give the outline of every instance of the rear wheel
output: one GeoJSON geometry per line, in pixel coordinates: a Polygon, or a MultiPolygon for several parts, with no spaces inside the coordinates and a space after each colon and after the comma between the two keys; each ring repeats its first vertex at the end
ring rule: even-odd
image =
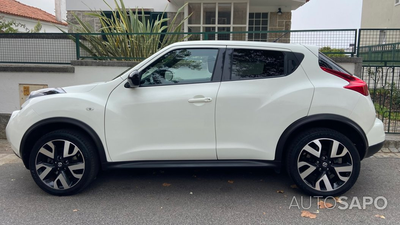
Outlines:
{"type": "Polygon", "coordinates": [[[334,196],[342,194],[350,189],[355,183],[358,177],[360,169],[360,158],[357,150],[351,141],[345,136],[337,131],[325,128],[315,128],[302,133],[294,140],[289,150],[287,157],[287,166],[288,172],[298,187],[308,194],[315,196],[334,196]]]}
{"type": "Polygon", "coordinates": [[[97,156],[93,149],[91,142],[85,135],[73,130],[56,130],[45,135],[37,141],[30,155],[29,164],[32,177],[38,186],[48,193],[55,195],[69,195],[74,194],[84,189],[95,177],[97,173],[99,165],[97,156]]]}

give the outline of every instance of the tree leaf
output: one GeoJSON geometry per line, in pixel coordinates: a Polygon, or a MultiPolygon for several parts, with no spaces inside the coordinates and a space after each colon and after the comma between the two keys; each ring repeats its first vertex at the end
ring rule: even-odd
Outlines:
{"type": "Polygon", "coordinates": [[[332,208],[333,206],[333,204],[327,202],[321,201],[318,202],[318,207],[321,209],[332,208]]]}
{"type": "Polygon", "coordinates": [[[232,180],[228,180],[228,183],[233,184],[235,182],[232,180]]]}
{"type": "Polygon", "coordinates": [[[163,183],[162,186],[167,187],[171,186],[171,184],[169,183],[163,183]]]}
{"type": "Polygon", "coordinates": [[[317,217],[316,214],[314,214],[308,211],[302,211],[301,216],[307,218],[315,219],[317,217]]]}
{"type": "Polygon", "coordinates": [[[337,203],[341,203],[342,202],[339,197],[334,197],[334,198],[337,203]]]}
{"type": "Polygon", "coordinates": [[[376,216],[375,214],[375,217],[383,219],[385,219],[385,216],[377,214],[376,216]]]}

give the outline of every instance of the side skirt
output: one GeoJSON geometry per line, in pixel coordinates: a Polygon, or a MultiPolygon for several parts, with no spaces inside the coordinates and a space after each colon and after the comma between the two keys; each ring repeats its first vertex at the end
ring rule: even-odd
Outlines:
{"type": "Polygon", "coordinates": [[[282,163],[275,161],[248,160],[198,160],[200,161],[194,160],[186,160],[184,161],[141,161],[119,162],[106,163],[102,165],[104,169],[117,169],[140,168],[187,168],[210,167],[261,167],[274,168],[279,169],[282,163]]]}

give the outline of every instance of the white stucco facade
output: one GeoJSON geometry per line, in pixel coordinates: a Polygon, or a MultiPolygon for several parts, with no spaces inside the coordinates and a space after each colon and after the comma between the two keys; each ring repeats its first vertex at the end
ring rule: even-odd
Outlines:
{"type": "Polygon", "coordinates": [[[48,73],[32,72],[0,72],[0,113],[11,113],[12,111],[20,109],[20,94],[19,85],[46,85],[49,87],[61,87],[98,82],[109,81],[128,68],[128,67],[83,66],[82,66],[75,66],[75,73],[46,72],[48,73]]]}
{"type": "MultiPolygon", "coordinates": [[[[32,30],[36,25],[38,21],[38,20],[31,19],[23,17],[14,16],[7,14],[0,13],[0,15],[4,20],[9,21],[15,21],[18,23],[24,24],[28,30],[32,30]]],[[[62,30],[66,31],[68,30],[68,26],[61,25],[59,24],[55,24],[48,22],[43,21],[39,21],[43,28],[39,31],[42,33],[44,32],[49,33],[61,33],[61,32],[57,27],[61,28],[62,30]]],[[[21,32],[27,32],[24,28],[18,27],[16,28],[21,32]]]]}
{"type": "MultiPolygon", "coordinates": [[[[139,0],[141,1],[136,0],[130,1],[124,1],[125,7],[128,8],[142,8],[160,12],[166,11],[167,12],[176,12],[179,8],[178,4],[171,3],[167,0],[139,0]]],[[[86,1],[78,0],[67,0],[66,5],[67,11],[77,11],[100,10],[110,10],[110,8],[105,4],[103,0],[84,0],[86,1]]],[[[114,9],[116,6],[113,0],[108,0],[107,3],[114,9]]]]}
{"type": "Polygon", "coordinates": [[[396,3],[399,1],[393,0],[363,0],[362,19],[361,24],[361,28],[380,28],[384,29],[389,28],[400,28],[400,3],[396,3]]]}
{"type": "MultiPolygon", "coordinates": [[[[213,0],[146,0],[145,1],[139,0],[131,0],[129,1],[124,1],[125,7],[128,8],[142,8],[160,12],[166,11],[167,12],[175,12],[183,5],[188,2],[218,3],[221,2],[248,2],[250,7],[250,11],[255,12],[263,12],[267,11],[274,12],[278,11],[278,8],[281,8],[283,12],[289,12],[296,9],[301,6],[307,2],[306,0],[213,0]]],[[[95,10],[109,10],[109,7],[105,4],[103,0],[66,0],[66,7],[67,11],[86,11],[90,9],[95,10]]],[[[113,9],[116,6],[113,0],[108,0],[107,2],[113,9]]]]}

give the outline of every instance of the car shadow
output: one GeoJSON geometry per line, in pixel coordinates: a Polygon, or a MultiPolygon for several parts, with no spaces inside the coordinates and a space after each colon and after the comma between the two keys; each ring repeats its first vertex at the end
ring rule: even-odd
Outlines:
{"type": "Polygon", "coordinates": [[[121,193],[140,193],[142,194],[174,192],[185,194],[202,193],[217,192],[221,193],[240,192],[248,193],[260,191],[273,194],[280,192],[295,192],[291,194],[299,194],[300,192],[292,185],[294,184],[286,173],[276,173],[273,169],[261,168],[169,168],[165,169],[120,169],[101,171],[94,182],[83,192],[95,194],[98,190],[102,192],[108,190],[121,193]]]}

